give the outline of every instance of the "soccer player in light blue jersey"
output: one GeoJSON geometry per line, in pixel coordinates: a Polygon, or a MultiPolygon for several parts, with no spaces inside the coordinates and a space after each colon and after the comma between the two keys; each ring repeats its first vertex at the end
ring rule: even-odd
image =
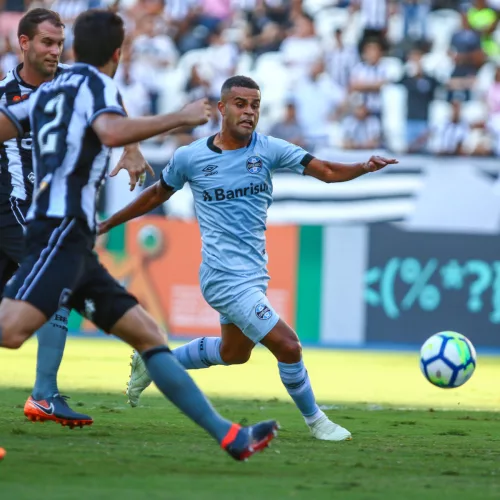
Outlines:
{"type": "MultiPolygon", "coordinates": [[[[175,356],[186,369],[201,369],[216,365],[242,364],[248,360],[255,345],[260,342],[276,356],[281,380],[304,418],[314,437],[324,440],[339,441],[351,439],[350,432],[329,420],[317,404],[302,357],[302,351],[298,335],[278,315],[266,295],[268,280],[265,234],[268,209],[272,202],[272,176],[277,169],[288,168],[299,174],[312,176],[326,183],[348,181],[398,161],[372,156],[368,161],[349,165],[318,160],[301,148],[282,140],[255,132],[259,117],[261,95],[258,84],[245,76],[235,76],[224,82],[218,107],[222,117],[221,131],[213,137],[201,139],[176,151],[158,182],[144,191],[138,198],[102,224],[99,232],[104,233],[113,227],[146,213],[165,202],[187,182],[191,187],[202,237],[202,263],[200,271],[200,284],[204,298],[220,315],[221,337],[205,337],[194,340],[174,350],[175,356]]],[[[151,382],[140,356],[133,354],[131,377],[127,393],[132,406],[136,406],[141,393],[151,382]]]]}

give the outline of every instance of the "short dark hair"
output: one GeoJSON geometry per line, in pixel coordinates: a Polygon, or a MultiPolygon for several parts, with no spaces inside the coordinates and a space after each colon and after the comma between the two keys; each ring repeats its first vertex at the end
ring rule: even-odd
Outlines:
{"type": "Polygon", "coordinates": [[[73,46],[76,61],[89,64],[98,67],[102,67],[109,61],[116,50],[122,46],[125,37],[124,24],[122,18],[116,14],[108,10],[96,9],[91,9],[82,13],[77,17],[73,26],[74,39],[73,46]]]}
{"type": "Polygon", "coordinates": [[[40,24],[46,21],[50,22],[53,26],[65,28],[65,26],[62,22],[60,16],[57,12],[43,8],[36,8],[27,12],[21,19],[18,25],[18,30],[17,34],[18,38],[23,35],[27,36],[31,40],[36,35],[40,24]]]}
{"type": "Polygon", "coordinates": [[[254,89],[260,91],[259,85],[252,79],[248,77],[239,75],[228,78],[223,84],[221,90],[221,97],[235,87],[241,87],[245,88],[254,89]]]}

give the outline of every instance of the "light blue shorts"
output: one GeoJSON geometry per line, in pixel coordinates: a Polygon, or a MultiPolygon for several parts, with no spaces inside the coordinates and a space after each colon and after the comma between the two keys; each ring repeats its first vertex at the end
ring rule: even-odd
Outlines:
{"type": "Polygon", "coordinates": [[[239,327],[248,338],[257,343],[265,337],[277,323],[280,318],[270,303],[266,295],[269,277],[265,269],[258,273],[249,275],[232,274],[212,268],[202,263],[199,274],[201,291],[208,304],[220,314],[220,324],[234,324],[239,327]]]}

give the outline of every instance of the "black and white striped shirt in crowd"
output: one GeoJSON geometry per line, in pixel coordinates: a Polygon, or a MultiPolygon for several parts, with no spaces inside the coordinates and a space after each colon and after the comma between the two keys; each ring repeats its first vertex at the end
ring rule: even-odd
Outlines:
{"type": "Polygon", "coordinates": [[[377,141],[381,140],[382,129],[380,119],[375,116],[369,116],[362,120],[359,119],[354,116],[349,116],[344,119],[342,125],[343,137],[344,141],[348,141],[353,148],[365,148],[368,142],[377,141]]]}
{"type": "MultiPolygon", "coordinates": [[[[355,65],[351,72],[351,83],[362,83],[371,84],[379,82],[384,82],[388,81],[388,74],[387,67],[381,60],[378,64],[372,65],[362,62],[355,65]]],[[[363,102],[371,113],[379,115],[381,112],[382,104],[381,91],[377,89],[376,91],[362,92],[363,102]]]]}
{"type": "Polygon", "coordinates": [[[1,109],[13,121],[21,134],[25,131],[27,115],[31,124],[33,136],[33,163],[36,189],[33,201],[27,219],[76,217],[85,220],[91,230],[95,229],[96,198],[107,170],[111,149],[102,144],[92,128],[93,121],[103,113],[112,113],[126,116],[121,97],[113,80],[88,64],[76,64],[52,81],[44,84],[26,102],[1,109]]]}
{"type": "Polygon", "coordinates": [[[362,21],[364,29],[383,31],[387,26],[388,22],[388,9],[387,0],[357,0],[357,3],[360,4],[362,21]]]}
{"type": "Polygon", "coordinates": [[[185,19],[189,12],[196,8],[200,6],[201,3],[200,0],[169,0],[165,6],[165,11],[168,17],[169,18],[178,21],[185,19]]]}
{"type": "Polygon", "coordinates": [[[349,84],[352,70],[359,60],[359,55],[355,46],[345,46],[343,47],[338,47],[330,51],[326,57],[327,69],[328,73],[333,80],[343,88],[347,88],[349,84]]]}
{"type": "Polygon", "coordinates": [[[56,11],[65,22],[75,19],[79,14],[89,9],[90,8],[99,7],[101,2],[97,1],[91,2],[88,0],[56,0],[51,4],[50,9],[56,11]]]}
{"type": "Polygon", "coordinates": [[[432,136],[430,147],[431,151],[437,154],[446,154],[453,155],[458,154],[458,150],[469,134],[469,127],[467,123],[461,122],[452,122],[450,121],[442,125],[435,130],[432,136]]]}
{"type": "MultiPolygon", "coordinates": [[[[10,203],[10,198],[29,202],[32,196],[34,180],[32,161],[32,139],[29,130],[18,138],[10,140],[0,144],[0,204],[10,203]]],[[[6,77],[0,82],[0,105],[7,106],[26,100],[36,88],[22,80],[19,73],[22,68],[22,64],[7,73],[6,77]]],[[[60,65],[57,71],[59,73],[65,70],[68,66],[60,65]]]]}

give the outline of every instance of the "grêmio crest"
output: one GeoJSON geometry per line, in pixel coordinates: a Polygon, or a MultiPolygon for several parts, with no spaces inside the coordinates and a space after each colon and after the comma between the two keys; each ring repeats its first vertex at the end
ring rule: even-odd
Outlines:
{"type": "Polygon", "coordinates": [[[258,156],[251,156],[247,159],[246,166],[247,169],[250,173],[254,174],[259,173],[262,169],[262,161],[260,157],[258,156]]]}

